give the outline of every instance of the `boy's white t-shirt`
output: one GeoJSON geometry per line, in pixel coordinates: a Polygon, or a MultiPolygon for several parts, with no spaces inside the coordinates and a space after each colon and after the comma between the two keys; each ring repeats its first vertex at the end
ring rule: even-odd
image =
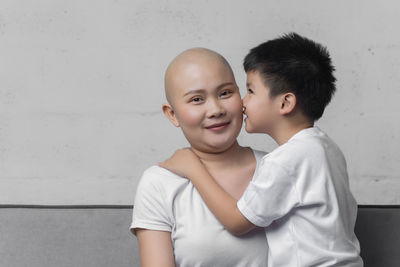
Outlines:
{"type": "MultiPolygon", "coordinates": [[[[171,238],[173,245],[176,266],[185,267],[215,266],[222,267],[256,267],[267,266],[268,258],[268,245],[263,229],[257,229],[242,237],[237,237],[229,233],[210,211],[191,182],[167,170],[154,165],[145,171],[139,183],[135,199],[131,229],[140,228],[171,232],[171,238]]],[[[257,165],[265,153],[254,151],[257,161],[257,165]]]]}
{"type": "Polygon", "coordinates": [[[246,218],[257,226],[264,227],[270,249],[268,266],[273,267],[331,266],[364,266],[359,253],[360,249],[358,240],[354,233],[354,228],[357,211],[357,204],[350,191],[345,158],[336,144],[324,133],[317,126],[303,130],[294,135],[290,140],[270,153],[264,156],[253,179],[237,204],[239,209],[246,218]]]}

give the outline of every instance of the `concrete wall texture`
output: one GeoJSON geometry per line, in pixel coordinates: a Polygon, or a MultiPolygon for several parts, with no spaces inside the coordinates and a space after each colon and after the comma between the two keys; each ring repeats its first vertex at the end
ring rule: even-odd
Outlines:
{"type": "MultiPolygon", "coordinates": [[[[163,85],[163,73],[168,63],[176,54],[190,47],[207,47],[223,54],[231,63],[242,91],[245,92],[245,75],[241,67],[242,59],[251,47],[284,33],[294,31],[327,45],[337,69],[338,90],[324,117],[317,124],[337,141],[347,158],[352,190],[360,204],[400,204],[400,106],[400,37],[397,33],[400,5],[397,1],[316,1],[251,1],[115,0],[79,1],[53,0],[27,1],[1,0],[0,8],[0,204],[132,204],[136,185],[143,170],[167,157],[177,148],[187,145],[182,134],[163,117],[160,106],[164,102],[163,85]]],[[[268,151],[276,147],[269,137],[243,133],[238,138],[241,144],[268,151]]]]}

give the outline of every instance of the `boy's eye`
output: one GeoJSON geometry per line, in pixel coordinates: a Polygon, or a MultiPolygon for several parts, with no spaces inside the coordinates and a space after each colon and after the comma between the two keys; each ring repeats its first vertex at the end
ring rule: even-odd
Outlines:
{"type": "Polygon", "coordinates": [[[248,92],[249,94],[253,94],[254,93],[252,89],[248,88],[248,92]]]}

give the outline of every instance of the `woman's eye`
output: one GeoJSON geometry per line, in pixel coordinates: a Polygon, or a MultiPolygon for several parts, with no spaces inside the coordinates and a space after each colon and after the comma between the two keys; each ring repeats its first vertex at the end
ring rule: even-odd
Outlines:
{"type": "Polygon", "coordinates": [[[231,94],[231,92],[229,91],[223,91],[220,95],[220,96],[225,97],[231,94]]]}
{"type": "Polygon", "coordinates": [[[199,102],[202,100],[200,97],[194,97],[196,98],[192,98],[191,101],[192,102],[198,103],[199,102]]]}

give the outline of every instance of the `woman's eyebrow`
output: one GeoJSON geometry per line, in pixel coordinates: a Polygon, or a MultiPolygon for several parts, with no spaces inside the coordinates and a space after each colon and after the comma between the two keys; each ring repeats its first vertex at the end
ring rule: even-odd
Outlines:
{"type": "Polygon", "coordinates": [[[234,83],[230,82],[225,82],[227,83],[223,83],[217,87],[219,88],[217,89],[220,89],[226,86],[230,85],[234,85],[234,83]]]}
{"type": "MultiPolygon", "coordinates": [[[[186,96],[190,94],[195,94],[206,93],[206,90],[204,89],[193,89],[195,90],[190,90],[183,95],[186,96]]],[[[234,85],[234,83],[232,82],[227,82],[223,83],[219,85],[218,84],[217,90],[219,90],[225,87],[226,86],[230,85],[234,85]]]]}
{"type": "Polygon", "coordinates": [[[191,94],[203,93],[207,90],[201,89],[194,89],[196,90],[191,90],[185,93],[184,96],[191,94]]]}

